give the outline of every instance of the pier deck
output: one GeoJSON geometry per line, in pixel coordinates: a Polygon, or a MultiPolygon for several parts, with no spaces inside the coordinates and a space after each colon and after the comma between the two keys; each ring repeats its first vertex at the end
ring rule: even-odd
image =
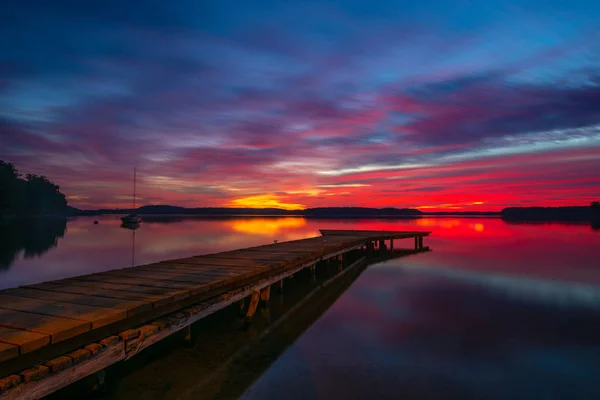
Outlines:
{"type": "Polygon", "coordinates": [[[208,315],[236,302],[250,298],[246,318],[252,317],[259,300],[268,301],[271,285],[282,285],[284,279],[306,268],[316,268],[317,263],[329,260],[339,263],[339,269],[353,261],[362,260],[374,252],[376,247],[393,249],[394,239],[415,239],[411,251],[424,251],[423,239],[429,232],[349,231],[322,230],[320,237],[284,242],[218,253],[171,260],[19,287],[0,291],[0,398],[39,398],[122,359],[127,359],[142,349],[208,315]]]}

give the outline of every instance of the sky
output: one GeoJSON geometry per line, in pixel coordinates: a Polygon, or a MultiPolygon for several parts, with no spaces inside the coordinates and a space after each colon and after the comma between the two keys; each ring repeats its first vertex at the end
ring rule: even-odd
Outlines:
{"type": "Polygon", "coordinates": [[[71,205],[82,208],[131,207],[133,168],[137,167],[138,204],[166,204],[193,207],[265,207],[298,208],[328,206],[417,207],[422,210],[498,210],[506,206],[589,204],[600,197],[600,8],[600,2],[576,0],[468,1],[312,0],[124,1],[24,0],[3,6],[0,22],[0,159],[14,163],[24,173],[42,174],[61,186],[71,205]]]}

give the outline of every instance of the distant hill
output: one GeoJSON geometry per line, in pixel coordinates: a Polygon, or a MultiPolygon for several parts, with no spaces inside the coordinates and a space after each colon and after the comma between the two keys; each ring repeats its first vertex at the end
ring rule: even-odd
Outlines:
{"type": "Polygon", "coordinates": [[[504,220],[516,221],[592,221],[593,217],[592,207],[586,206],[571,206],[569,207],[514,207],[502,209],[501,216],[504,220]]]}
{"type": "Polygon", "coordinates": [[[600,221],[600,205],[590,206],[552,207],[508,207],[499,212],[453,211],[447,212],[423,212],[417,209],[403,208],[334,207],[326,207],[310,208],[303,210],[287,210],[275,208],[244,208],[206,207],[190,208],[167,205],[147,205],[134,209],[113,209],[81,210],[67,205],[67,215],[76,215],[122,214],[135,213],[142,215],[167,216],[250,216],[254,215],[269,216],[303,216],[309,218],[406,218],[424,216],[499,216],[508,221],[600,221]]]}
{"type": "Polygon", "coordinates": [[[401,208],[403,209],[391,208],[383,208],[379,209],[375,208],[351,207],[325,207],[321,208],[310,208],[303,211],[302,214],[307,217],[320,217],[341,218],[374,217],[401,217],[418,216],[423,215],[421,211],[415,209],[401,208]]]}
{"type": "Polygon", "coordinates": [[[274,208],[257,209],[255,208],[223,208],[215,207],[193,208],[187,208],[175,206],[163,205],[147,205],[138,208],[135,210],[121,210],[125,213],[134,212],[141,215],[208,215],[212,216],[219,215],[302,215],[300,211],[293,211],[274,208]]]}
{"type": "Polygon", "coordinates": [[[501,213],[497,211],[450,211],[448,212],[423,212],[423,215],[434,216],[500,216],[501,213]]]}
{"type": "Polygon", "coordinates": [[[385,208],[341,207],[312,208],[304,210],[287,210],[275,208],[220,208],[216,207],[190,208],[166,205],[148,205],[133,209],[110,209],[88,210],[79,210],[73,207],[69,207],[69,215],[121,214],[136,213],[142,215],[181,215],[214,216],[249,215],[290,216],[299,216],[325,218],[349,218],[372,217],[404,217],[419,216],[423,214],[420,210],[404,208],[402,209],[392,208],[385,208]]]}

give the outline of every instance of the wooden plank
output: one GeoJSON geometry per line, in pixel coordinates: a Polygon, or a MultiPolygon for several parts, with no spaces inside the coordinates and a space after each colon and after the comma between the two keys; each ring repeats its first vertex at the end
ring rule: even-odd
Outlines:
{"type": "Polygon", "coordinates": [[[49,344],[51,339],[49,335],[10,328],[0,327],[0,342],[6,343],[19,346],[21,355],[45,346],[49,344]]]}
{"type": "Polygon", "coordinates": [[[340,237],[344,236],[363,237],[369,237],[373,240],[377,240],[381,238],[407,238],[428,236],[431,232],[425,231],[395,231],[357,230],[320,230],[320,233],[325,237],[340,237]]]}
{"type": "Polygon", "coordinates": [[[272,269],[268,266],[256,267],[230,266],[224,265],[220,266],[208,265],[202,264],[200,260],[194,263],[190,262],[186,263],[173,263],[178,265],[197,268],[198,270],[215,272],[217,271],[221,272],[248,273],[250,276],[269,271],[272,269]]]}
{"type": "MultiPolygon", "coordinates": [[[[109,288],[94,287],[92,282],[82,281],[82,285],[75,284],[69,285],[50,282],[26,286],[23,288],[31,288],[56,292],[78,294],[83,295],[93,293],[94,296],[100,296],[110,298],[128,300],[136,300],[154,303],[154,302],[170,297],[163,295],[152,295],[145,293],[130,291],[109,289],[109,288]]],[[[123,286],[115,285],[122,289],[123,289],[123,286]]],[[[70,283],[78,283],[76,280],[70,283]]]]}
{"type": "Polygon", "coordinates": [[[182,292],[173,290],[133,286],[131,285],[123,285],[106,282],[86,281],[82,280],[70,279],[70,285],[64,285],[69,287],[68,291],[75,293],[75,288],[77,288],[77,293],[83,293],[93,291],[94,294],[99,294],[103,290],[110,291],[115,296],[123,294],[129,296],[141,296],[144,301],[149,301],[153,303],[154,307],[170,303],[183,298],[189,297],[189,291],[182,292]]]}
{"type": "Polygon", "coordinates": [[[211,283],[215,279],[209,279],[192,275],[188,275],[175,273],[161,273],[157,271],[133,270],[130,271],[116,270],[108,273],[113,276],[118,276],[137,279],[140,278],[152,280],[159,282],[166,282],[168,283],[173,282],[188,283],[186,286],[195,293],[199,293],[202,291],[207,291],[211,289],[211,283]],[[189,286],[189,284],[193,284],[193,286],[189,286]]]}
{"type": "Polygon", "coordinates": [[[86,332],[91,329],[91,324],[87,321],[64,318],[11,310],[4,309],[0,309],[0,326],[40,333],[51,336],[51,343],[58,342],[86,332]]]}
{"type": "Polygon", "coordinates": [[[304,253],[277,252],[279,253],[269,252],[253,252],[239,251],[241,252],[229,253],[222,258],[237,259],[244,259],[262,261],[273,261],[283,263],[288,263],[304,259],[310,258],[312,254],[303,252],[304,253]]]}
{"type": "Polygon", "coordinates": [[[298,249],[272,248],[264,247],[266,248],[259,247],[253,248],[243,249],[244,252],[253,253],[279,254],[283,254],[302,255],[302,254],[311,255],[317,251],[312,251],[305,249],[298,249]]]}
{"type": "Polygon", "coordinates": [[[190,285],[184,283],[174,282],[159,282],[150,279],[136,278],[130,278],[114,276],[107,273],[95,274],[76,277],[78,281],[84,281],[103,282],[110,283],[117,283],[134,286],[145,286],[153,288],[174,290],[172,289],[187,290],[190,285]]]}
{"type": "Polygon", "coordinates": [[[187,298],[190,294],[189,290],[168,289],[160,288],[155,288],[144,286],[139,286],[115,283],[113,282],[88,281],[84,280],[73,279],[69,282],[75,286],[87,287],[96,290],[96,288],[123,291],[131,291],[131,294],[145,295],[148,299],[153,298],[157,299],[152,301],[155,305],[158,300],[163,304],[177,300],[187,298]]]}
{"type": "MultiPolygon", "coordinates": [[[[147,295],[150,297],[171,296],[182,293],[189,293],[189,291],[183,291],[179,289],[161,288],[145,286],[137,286],[133,283],[105,282],[104,281],[88,280],[79,279],[80,277],[76,278],[73,278],[63,281],[64,284],[94,288],[106,289],[130,292],[133,293],[138,293],[142,295],[147,295]]],[[[188,297],[188,295],[176,297],[179,298],[183,298],[188,297]]],[[[123,281],[129,281],[128,279],[123,281]]]]}
{"type": "Polygon", "coordinates": [[[133,315],[153,308],[151,302],[116,299],[94,296],[93,293],[85,294],[78,294],[48,291],[23,287],[21,288],[9,289],[0,292],[11,295],[16,296],[33,298],[51,301],[70,303],[105,308],[112,308],[126,311],[128,316],[133,315]]]}
{"type": "Polygon", "coordinates": [[[92,330],[123,319],[127,317],[126,311],[116,309],[95,307],[76,304],[55,302],[37,299],[0,294],[0,308],[5,309],[66,318],[88,321],[92,324],[92,330]]]}
{"type": "Polygon", "coordinates": [[[187,273],[213,277],[217,278],[222,277],[227,277],[233,275],[242,275],[245,273],[253,273],[257,270],[253,268],[243,268],[211,267],[200,265],[170,263],[166,262],[153,265],[145,269],[152,270],[181,271],[187,273]]]}
{"type": "Polygon", "coordinates": [[[172,260],[172,262],[188,264],[197,264],[208,265],[221,266],[219,265],[228,266],[253,267],[260,268],[270,267],[273,263],[266,261],[241,260],[239,259],[210,258],[208,257],[200,256],[198,257],[194,257],[186,258],[182,259],[172,260]]]}
{"type": "Polygon", "coordinates": [[[0,362],[6,361],[7,360],[18,356],[19,354],[19,347],[14,345],[9,344],[0,342],[0,362]]]}
{"type": "Polygon", "coordinates": [[[199,269],[192,269],[184,267],[180,268],[165,267],[159,266],[154,266],[143,269],[146,271],[151,273],[170,274],[183,276],[188,275],[193,276],[199,279],[203,279],[211,284],[211,287],[215,286],[222,286],[223,282],[232,279],[242,279],[246,275],[250,275],[252,274],[241,272],[228,272],[230,271],[212,272],[208,273],[199,269]]]}
{"type": "Polygon", "coordinates": [[[222,276],[226,275],[228,276],[232,273],[237,274],[251,276],[264,271],[264,269],[259,269],[252,267],[240,267],[218,266],[210,266],[199,264],[189,264],[169,263],[171,262],[163,264],[163,263],[158,264],[162,267],[175,268],[184,268],[197,271],[199,273],[222,276]]]}
{"type": "Polygon", "coordinates": [[[198,284],[209,284],[215,281],[215,278],[199,276],[191,274],[187,274],[181,271],[175,271],[163,272],[159,270],[149,268],[145,269],[141,268],[136,268],[129,270],[116,270],[110,271],[110,275],[116,275],[130,277],[138,277],[155,280],[163,280],[171,282],[188,282],[198,284]]]}

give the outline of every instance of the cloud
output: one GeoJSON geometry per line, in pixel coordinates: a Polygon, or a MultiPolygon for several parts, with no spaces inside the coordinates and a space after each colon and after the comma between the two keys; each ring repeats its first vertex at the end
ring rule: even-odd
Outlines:
{"type": "Polygon", "coordinates": [[[591,200],[597,179],[600,113],[600,71],[595,57],[599,46],[593,23],[600,12],[597,6],[565,8],[552,1],[543,10],[501,2],[496,6],[434,2],[428,7],[386,1],[376,4],[364,1],[324,4],[320,2],[241,4],[231,1],[181,2],[177,7],[151,0],[140,13],[137,5],[105,1],[102,6],[63,0],[51,6],[39,0],[10,4],[0,18],[6,36],[17,38],[0,42],[0,158],[15,162],[23,171],[44,174],[60,184],[74,205],[84,207],[125,206],[133,166],[137,164],[143,201],[191,206],[249,204],[289,207],[328,205],[425,206],[436,204],[472,204],[481,208],[532,202],[562,204],[591,200]],[[570,25],[555,15],[568,12],[570,25]],[[536,168],[525,173],[515,166],[536,168]]]}

